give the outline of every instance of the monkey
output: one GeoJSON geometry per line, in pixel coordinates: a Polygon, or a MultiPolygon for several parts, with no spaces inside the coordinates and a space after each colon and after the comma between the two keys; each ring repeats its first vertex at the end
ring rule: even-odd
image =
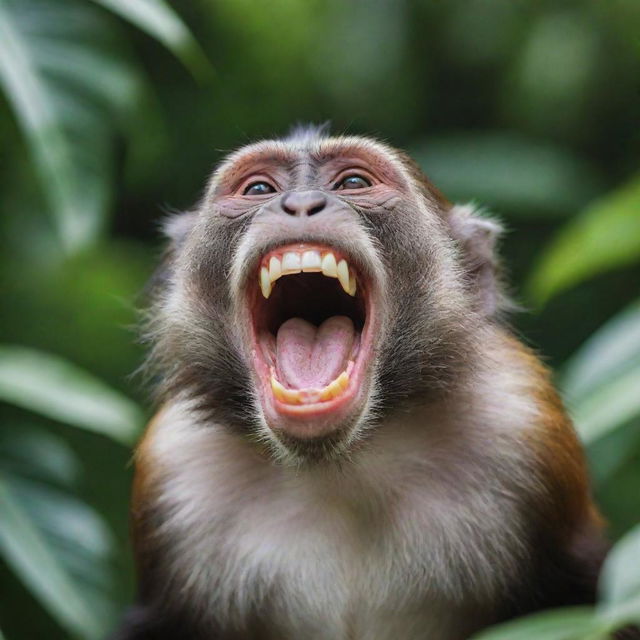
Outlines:
{"type": "Polygon", "coordinates": [[[256,141],[230,154],[215,170],[197,207],[168,219],[163,227],[170,241],[153,291],[144,331],[151,347],[147,367],[157,381],[157,412],[137,448],[131,513],[138,586],[136,600],[114,637],[120,640],[306,640],[461,640],[490,625],[545,608],[593,602],[606,546],[603,521],[592,499],[583,451],[546,366],[510,329],[506,316],[510,308],[496,249],[502,226],[473,205],[451,203],[431,182],[409,155],[371,137],[331,136],[324,128],[298,127],[281,139],[256,141]]]}

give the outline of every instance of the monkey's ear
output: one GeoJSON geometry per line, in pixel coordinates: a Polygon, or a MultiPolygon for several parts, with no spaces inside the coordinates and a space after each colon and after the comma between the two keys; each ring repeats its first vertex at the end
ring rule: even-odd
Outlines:
{"type": "Polygon", "coordinates": [[[453,237],[456,241],[461,252],[464,269],[468,280],[468,284],[476,299],[478,309],[487,315],[494,315],[508,305],[505,297],[502,292],[499,263],[496,255],[496,243],[503,230],[500,224],[492,219],[480,214],[479,210],[472,205],[453,205],[448,213],[448,220],[453,237]]]}

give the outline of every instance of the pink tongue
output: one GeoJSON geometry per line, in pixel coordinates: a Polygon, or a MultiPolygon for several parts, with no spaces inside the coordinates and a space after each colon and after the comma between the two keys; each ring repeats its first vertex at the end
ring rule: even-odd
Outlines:
{"type": "Polygon", "coordinates": [[[300,318],[291,318],[281,325],[278,331],[276,341],[276,363],[278,378],[290,388],[322,388],[332,381],[346,368],[355,337],[352,321],[346,316],[332,316],[326,320],[317,328],[312,324],[300,318]]]}

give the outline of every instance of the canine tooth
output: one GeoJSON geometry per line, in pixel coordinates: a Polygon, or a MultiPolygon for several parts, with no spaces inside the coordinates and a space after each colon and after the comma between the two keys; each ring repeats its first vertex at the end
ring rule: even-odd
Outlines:
{"type": "Polygon", "coordinates": [[[276,256],[271,256],[269,263],[269,277],[271,282],[273,282],[280,278],[282,274],[282,267],[280,261],[276,256]]]}
{"type": "Polygon", "coordinates": [[[350,272],[349,279],[349,288],[347,292],[350,296],[355,296],[357,289],[356,279],[352,272],[351,274],[350,272]]]}
{"type": "Polygon", "coordinates": [[[292,252],[288,252],[284,254],[282,262],[282,275],[286,274],[299,273],[301,270],[301,262],[299,254],[292,252]]]}
{"type": "Polygon", "coordinates": [[[320,400],[329,400],[339,395],[347,388],[350,380],[348,373],[345,371],[320,391],[320,400]]]}
{"type": "Polygon", "coordinates": [[[270,380],[272,391],[275,397],[282,401],[285,401],[285,392],[286,390],[284,386],[276,379],[274,375],[272,375],[270,380]]]}
{"type": "Polygon", "coordinates": [[[336,378],[336,382],[338,383],[340,390],[345,390],[348,386],[350,380],[349,376],[346,371],[344,371],[336,378]]]}
{"type": "Polygon", "coordinates": [[[337,264],[337,276],[339,280],[341,285],[345,292],[349,293],[349,270],[347,262],[343,259],[337,264]]]}
{"type": "Polygon", "coordinates": [[[284,387],[278,382],[272,373],[270,380],[271,388],[273,393],[275,397],[282,400],[284,396],[284,387]]]}
{"type": "Polygon", "coordinates": [[[271,283],[269,275],[269,271],[264,267],[262,267],[260,273],[260,285],[262,293],[265,298],[269,298],[271,291],[271,283]]]}
{"type": "Polygon", "coordinates": [[[333,253],[329,252],[322,258],[321,268],[324,275],[330,277],[337,277],[337,265],[335,257],[333,253]]]}
{"type": "Polygon", "coordinates": [[[285,388],[275,377],[276,376],[272,375],[270,380],[272,391],[275,397],[281,401],[291,404],[300,404],[301,400],[300,391],[285,388]]]}
{"type": "Polygon", "coordinates": [[[333,381],[323,388],[320,393],[320,399],[324,401],[330,400],[335,396],[339,394],[340,390],[337,380],[333,380],[333,381]]]}
{"type": "Polygon", "coordinates": [[[301,266],[303,271],[307,272],[310,271],[314,272],[317,271],[321,271],[322,267],[322,262],[321,257],[319,252],[314,250],[310,250],[304,252],[302,256],[301,266]]]}

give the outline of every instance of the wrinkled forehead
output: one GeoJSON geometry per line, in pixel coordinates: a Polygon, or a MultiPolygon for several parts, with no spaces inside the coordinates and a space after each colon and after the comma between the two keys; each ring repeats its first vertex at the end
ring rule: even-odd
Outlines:
{"type": "Polygon", "coordinates": [[[303,137],[280,140],[265,140],[248,145],[228,156],[215,171],[208,187],[211,193],[221,181],[230,181],[243,174],[265,166],[276,165],[291,171],[300,165],[318,166],[331,162],[347,164],[361,162],[368,166],[373,171],[397,183],[409,184],[412,180],[407,170],[406,162],[395,149],[372,139],[359,137],[303,137]]]}

